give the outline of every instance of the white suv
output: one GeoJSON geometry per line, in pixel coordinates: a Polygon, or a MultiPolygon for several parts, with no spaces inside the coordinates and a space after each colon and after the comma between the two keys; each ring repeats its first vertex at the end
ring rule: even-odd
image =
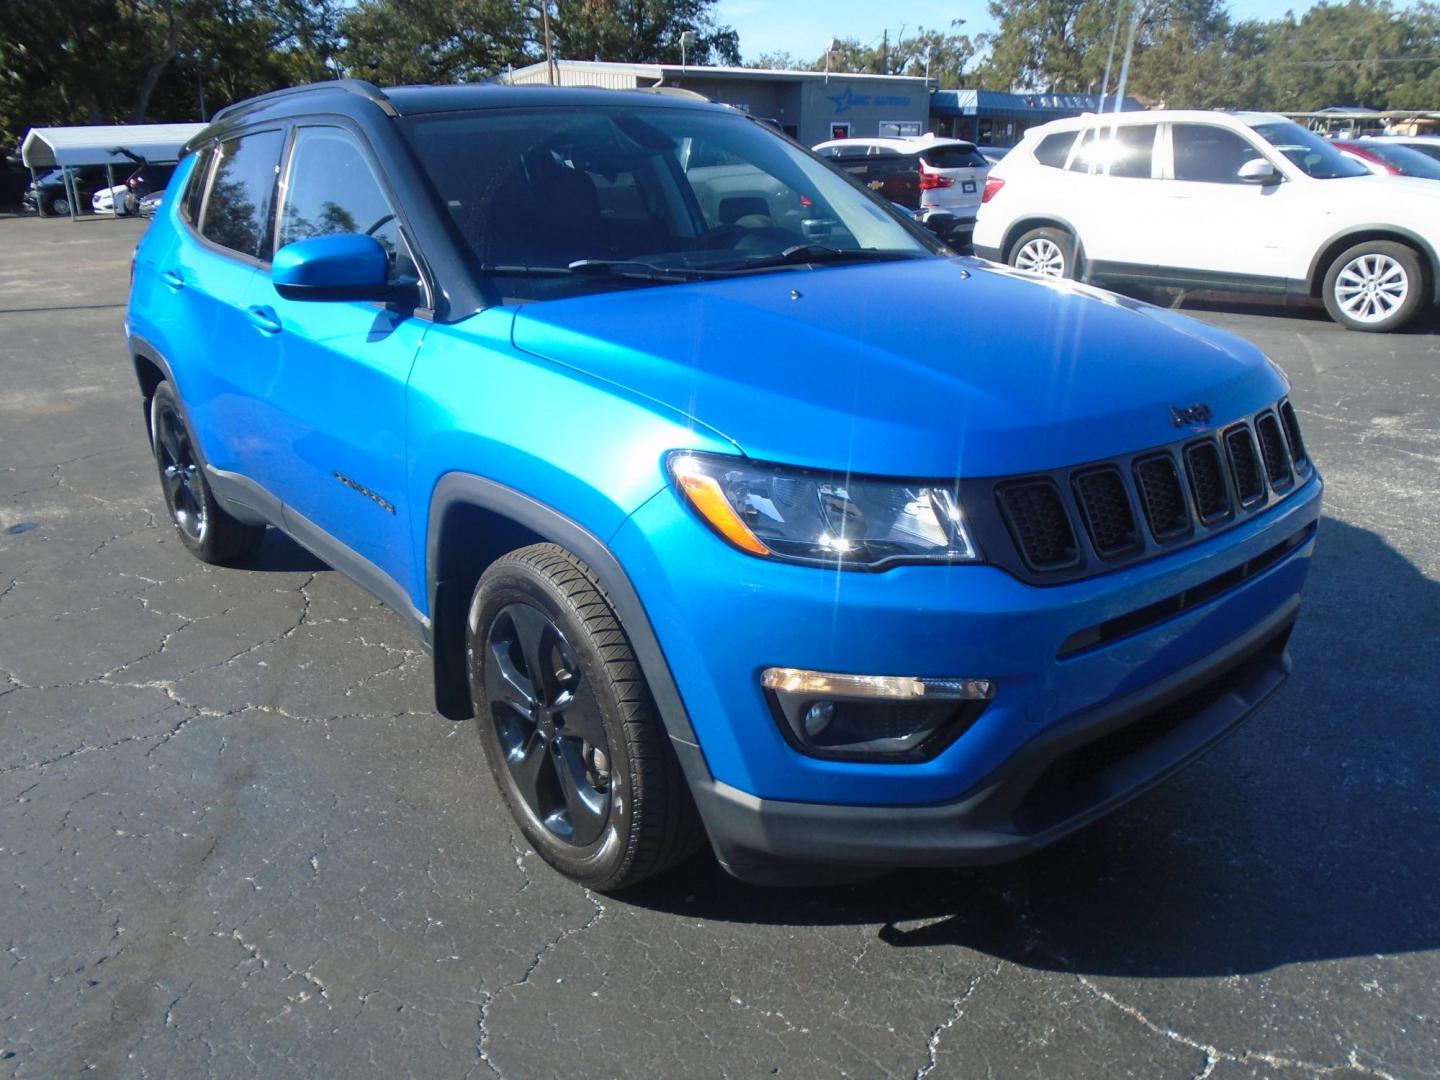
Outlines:
{"type": "MultiPolygon", "coordinates": [[[[873,158],[907,164],[914,175],[916,186],[911,197],[896,198],[890,190],[893,184],[884,185],[885,196],[913,210],[942,210],[956,215],[966,222],[974,222],[991,164],[972,142],[938,137],[933,135],[911,137],[863,137],[823,142],[813,147],[814,151],[845,169],[855,165],[856,158],[873,158]]],[[[874,190],[882,190],[877,184],[869,184],[874,190]]]]}
{"type": "Polygon", "coordinates": [[[1440,297],[1440,185],[1425,180],[1375,176],[1319,136],[1276,114],[1155,111],[1085,116],[1036,127],[991,173],[974,235],[976,253],[1034,273],[1101,281],[1244,290],[1291,296],[1321,296],[1332,318],[1352,330],[1395,331],[1440,297]]]}

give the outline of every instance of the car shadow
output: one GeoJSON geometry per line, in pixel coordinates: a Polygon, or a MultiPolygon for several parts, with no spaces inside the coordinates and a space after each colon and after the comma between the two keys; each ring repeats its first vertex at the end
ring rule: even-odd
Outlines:
{"type": "Polygon", "coordinates": [[[267,528],[262,544],[242,564],[246,570],[280,572],[311,573],[333,569],[328,564],[314,555],[279,528],[267,528]]]}
{"type": "MultiPolygon", "coordinates": [[[[1117,286],[1112,290],[1132,298],[1184,313],[1204,311],[1234,314],[1245,314],[1292,319],[1304,323],[1332,323],[1319,298],[1303,298],[1279,300],[1261,294],[1212,290],[1179,290],[1170,288],[1135,286],[1117,286]]],[[[1393,333],[1403,336],[1428,336],[1440,333],[1440,309],[1433,306],[1421,312],[1411,324],[1393,333]]]]}
{"type": "Polygon", "coordinates": [[[943,871],[906,870],[860,885],[790,889],[757,889],[732,880],[704,852],[679,869],[628,891],[618,899],[695,918],[789,925],[874,924],[876,941],[893,948],[959,946],[1031,967],[1103,975],[1200,976],[1262,971],[1304,961],[1440,948],[1440,730],[1433,665],[1440,652],[1440,586],[1372,531],[1326,517],[1292,650],[1296,673],[1281,695],[1239,732],[1190,768],[1101,823],[1027,859],[991,868],[943,871]]]}

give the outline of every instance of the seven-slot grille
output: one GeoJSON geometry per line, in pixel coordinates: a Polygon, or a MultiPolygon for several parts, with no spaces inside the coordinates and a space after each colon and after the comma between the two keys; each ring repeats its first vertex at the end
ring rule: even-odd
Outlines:
{"type": "Polygon", "coordinates": [[[1063,494],[1063,478],[1035,477],[999,482],[995,490],[1002,516],[1028,569],[1042,573],[1054,573],[1084,565],[1079,535],[1082,528],[1092,552],[1102,560],[1121,562],[1216,531],[1291,489],[1309,468],[1294,409],[1286,400],[1275,409],[1269,409],[1207,437],[1118,461],[1087,466],[1070,473],[1070,503],[1063,494]],[[1080,530],[1072,521],[1078,513],[1080,530]]]}
{"type": "Polygon", "coordinates": [[[1094,550],[1103,558],[1110,558],[1136,550],[1141,546],[1141,540],[1129,497],[1119,470],[1111,465],[1076,473],[1073,481],[1077,501],[1094,550]]]}
{"type": "Polygon", "coordinates": [[[1048,479],[1000,485],[998,492],[1001,506],[1022,554],[1033,570],[1059,569],[1074,564],[1078,558],[1078,547],[1068,514],[1055,486],[1048,479]]]}
{"type": "Polygon", "coordinates": [[[1169,454],[1158,454],[1138,460],[1135,464],[1135,477],[1145,510],[1145,515],[1154,539],[1162,541],[1175,538],[1188,531],[1190,520],[1183,489],[1173,460],[1169,454]]]}

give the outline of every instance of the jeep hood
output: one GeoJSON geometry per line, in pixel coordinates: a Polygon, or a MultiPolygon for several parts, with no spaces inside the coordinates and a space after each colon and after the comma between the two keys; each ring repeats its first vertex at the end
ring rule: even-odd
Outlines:
{"type": "Polygon", "coordinates": [[[725,435],[752,458],[828,469],[916,477],[1004,475],[1086,462],[1173,441],[1186,433],[1175,426],[1170,407],[1208,404],[1217,427],[1279,399],[1287,390],[1283,378],[1253,345],[1182,316],[1073,283],[1036,280],[975,259],[924,259],[757,274],[700,283],[651,287],[527,305],[518,309],[512,328],[514,346],[662,403],[725,435]]]}

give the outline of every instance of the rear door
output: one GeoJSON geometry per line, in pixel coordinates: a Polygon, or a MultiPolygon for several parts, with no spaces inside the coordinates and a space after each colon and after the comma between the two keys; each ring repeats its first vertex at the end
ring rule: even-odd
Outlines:
{"type": "MultiPolygon", "coordinates": [[[[304,537],[312,525],[337,540],[411,592],[413,564],[408,545],[409,508],[405,496],[405,400],[411,365],[429,323],[405,308],[364,301],[297,301],[279,296],[266,269],[258,274],[249,307],[272,327],[265,333],[273,359],[266,364],[267,379],[249,386],[250,406],[262,421],[270,454],[258,466],[267,487],[284,502],[287,525],[304,537]]],[[[375,237],[390,255],[392,284],[410,284],[424,290],[399,213],[374,159],[359,133],[347,127],[324,124],[296,127],[284,171],[279,200],[276,247],[323,235],[357,234],[375,237]]],[[[365,567],[346,569],[364,579],[365,567]]]]}
{"type": "Polygon", "coordinates": [[[268,455],[267,429],[256,407],[256,388],[268,385],[273,375],[268,339],[253,325],[246,306],[257,270],[268,257],[273,196],[285,131],[277,127],[248,132],[218,143],[196,167],[206,169],[202,184],[188,188],[181,218],[190,218],[178,242],[159,266],[161,286],[172,294],[165,337],[175,355],[170,358],[208,463],[215,468],[249,474],[268,455]]]}
{"type": "Polygon", "coordinates": [[[1083,131],[1070,150],[1066,167],[1073,181],[1065,200],[1069,218],[1079,236],[1087,263],[1095,273],[1136,274],[1154,266],[1166,247],[1162,185],[1156,171],[1155,147],[1159,124],[1099,124],[1083,131]]]}

